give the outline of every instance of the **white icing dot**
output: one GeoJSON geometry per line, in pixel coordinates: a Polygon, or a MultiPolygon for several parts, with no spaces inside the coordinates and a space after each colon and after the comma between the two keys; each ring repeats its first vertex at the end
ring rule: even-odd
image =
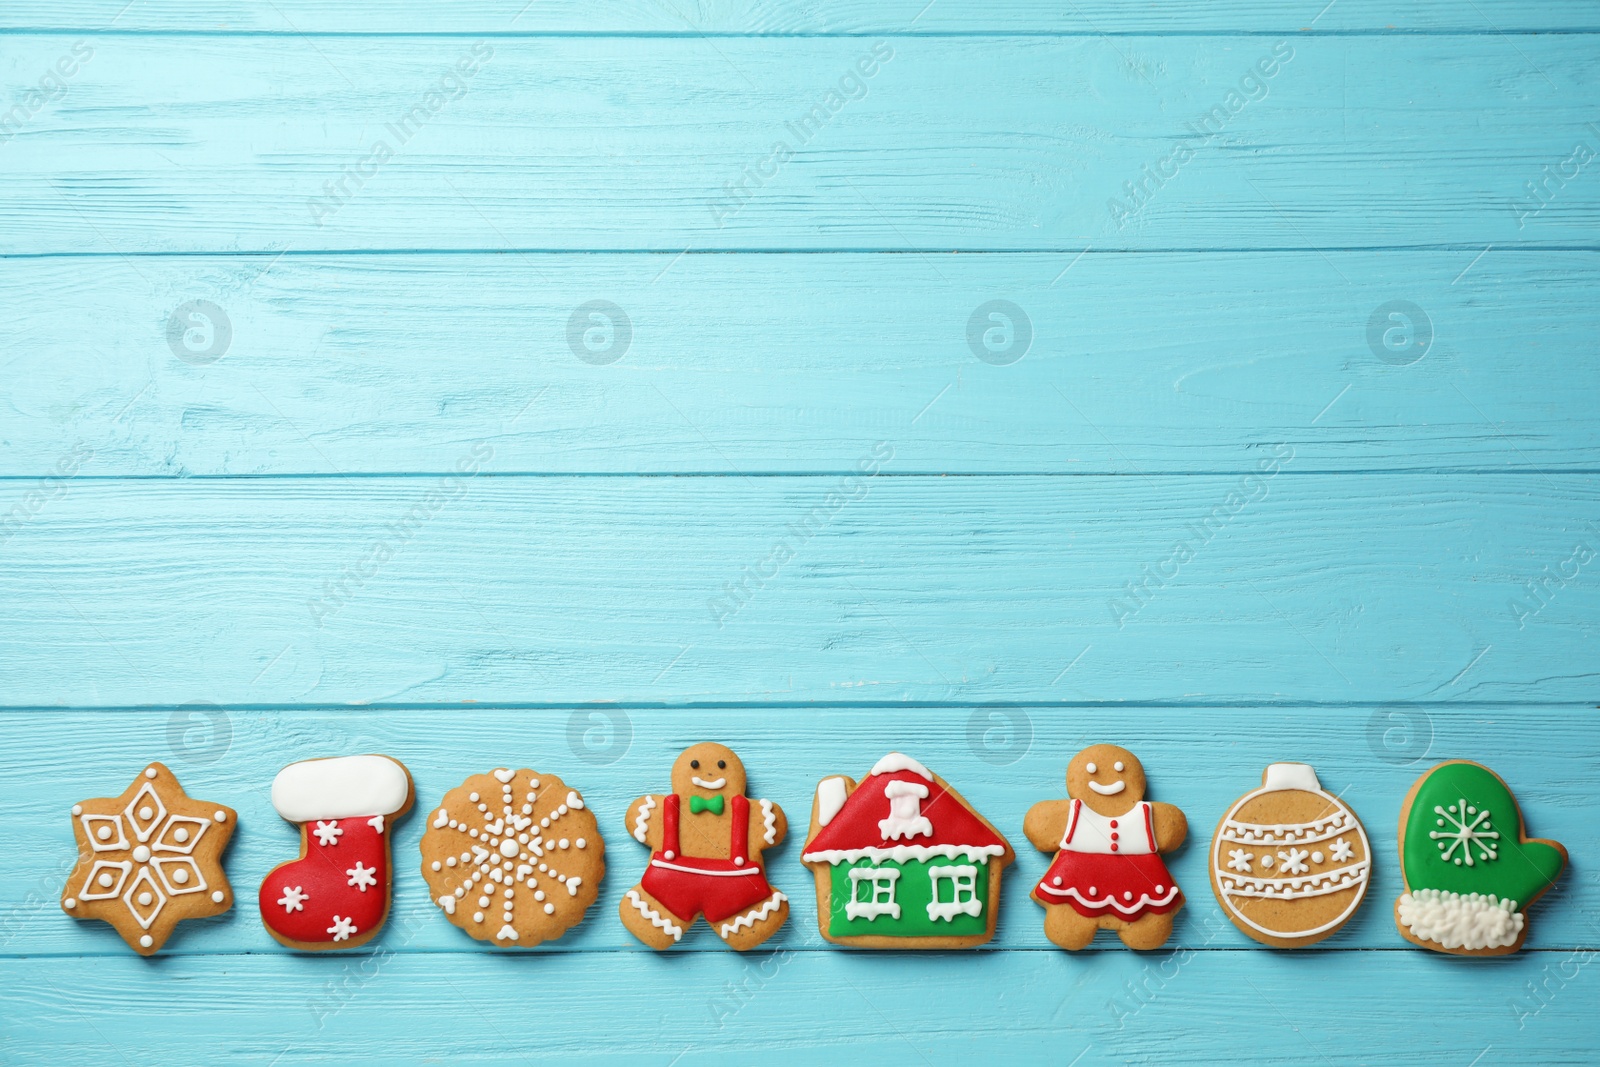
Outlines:
{"type": "Polygon", "coordinates": [[[471,857],[470,851],[465,851],[459,855],[460,861],[464,863],[469,861],[471,857]]]}
{"type": "Polygon", "coordinates": [[[1125,891],[1123,895],[1125,900],[1131,900],[1132,896],[1131,891],[1125,891]]]}
{"type": "Polygon", "coordinates": [[[146,769],[145,776],[149,779],[153,779],[157,776],[158,772],[156,767],[153,766],[146,769]]]}
{"type": "Polygon", "coordinates": [[[1055,876],[1052,881],[1052,884],[1057,886],[1061,885],[1063,880],[1061,876],[1055,876]]]}
{"type": "Polygon", "coordinates": [[[480,836],[478,829],[472,829],[468,832],[472,838],[477,838],[480,836]]]}
{"type": "Polygon", "coordinates": [[[565,883],[567,880],[567,876],[563,874],[559,874],[556,876],[558,882],[565,883]]]}
{"type": "Polygon", "coordinates": [[[476,808],[481,812],[487,812],[487,803],[479,803],[476,808]]]}
{"type": "Polygon", "coordinates": [[[1086,772],[1091,775],[1096,774],[1098,769],[1096,763],[1091,762],[1086,765],[1086,772]]]}
{"type": "Polygon", "coordinates": [[[1319,851],[1314,851],[1311,856],[1312,863],[1321,863],[1323,860],[1323,854],[1319,851]]]}
{"type": "Polygon", "coordinates": [[[534,894],[534,899],[537,901],[543,901],[545,898],[545,893],[541,890],[536,890],[534,894]]]}
{"type": "Polygon", "coordinates": [[[154,814],[154,809],[147,805],[142,807],[138,811],[138,817],[143,820],[148,820],[152,818],[154,814]]]}
{"type": "Polygon", "coordinates": [[[142,906],[147,906],[152,902],[153,898],[149,892],[142,892],[137,897],[138,903],[142,906]]]}
{"type": "Polygon", "coordinates": [[[150,948],[153,944],[153,938],[149,935],[144,935],[140,937],[140,943],[141,947],[150,948]]]}
{"type": "Polygon", "coordinates": [[[735,865],[742,867],[745,863],[745,857],[735,857],[735,865]]]}
{"type": "Polygon", "coordinates": [[[526,803],[522,805],[521,812],[525,815],[530,814],[533,810],[533,805],[530,803],[526,803]]]}
{"type": "Polygon", "coordinates": [[[499,843],[498,847],[501,854],[507,857],[514,857],[518,855],[520,850],[517,842],[509,837],[499,843]]]}
{"type": "Polygon", "coordinates": [[[1121,761],[1116,761],[1113,765],[1114,771],[1118,772],[1122,772],[1124,769],[1124,763],[1121,761]]]}
{"type": "Polygon", "coordinates": [[[567,849],[569,846],[569,840],[564,838],[559,840],[558,844],[559,848],[563,849],[567,849]]]}
{"type": "Polygon", "coordinates": [[[474,921],[478,922],[482,922],[484,919],[484,915],[482,911],[476,911],[473,916],[474,921]]]}
{"type": "Polygon", "coordinates": [[[189,831],[181,827],[175,830],[173,835],[175,840],[180,843],[187,841],[189,837],[189,831]]]}
{"type": "Polygon", "coordinates": [[[567,814],[569,810],[567,804],[560,804],[557,809],[557,814],[562,815],[567,814]]]}
{"type": "Polygon", "coordinates": [[[101,840],[107,840],[111,835],[111,829],[107,826],[101,826],[97,831],[96,836],[101,840]]]}
{"type": "Polygon", "coordinates": [[[541,823],[540,824],[542,828],[548,828],[550,821],[551,820],[547,817],[541,819],[541,823]]]}
{"type": "Polygon", "coordinates": [[[664,858],[670,861],[675,858],[674,851],[668,850],[664,852],[664,858]]]}
{"type": "Polygon", "coordinates": [[[445,864],[449,867],[453,867],[457,866],[458,862],[457,858],[453,856],[446,858],[445,864]]]}
{"type": "Polygon", "coordinates": [[[1273,864],[1273,858],[1269,855],[1263,855],[1260,861],[1263,867],[1270,868],[1273,864]]]}
{"type": "Polygon", "coordinates": [[[578,838],[575,842],[576,848],[582,849],[586,847],[586,840],[583,838],[578,838]]]}
{"type": "Polygon", "coordinates": [[[503,896],[508,899],[512,898],[515,890],[509,887],[503,891],[503,896]]]}
{"type": "Polygon", "coordinates": [[[555,911],[555,907],[553,903],[545,903],[544,908],[545,914],[553,914],[555,911]]]}
{"type": "Polygon", "coordinates": [[[539,863],[537,869],[541,872],[547,872],[548,870],[547,865],[543,863],[539,863]]]}
{"type": "Polygon", "coordinates": [[[1164,885],[1159,884],[1155,886],[1155,891],[1158,895],[1164,893],[1164,885]]]}
{"type": "Polygon", "coordinates": [[[479,907],[488,907],[491,899],[486,895],[479,897],[478,904],[479,907]]]}
{"type": "Polygon", "coordinates": [[[134,860],[141,863],[148,862],[151,854],[149,848],[143,844],[135,847],[132,854],[134,860]]]}
{"type": "Polygon", "coordinates": [[[431,870],[436,872],[442,870],[442,862],[435,860],[430,864],[431,870]]]}
{"type": "Polygon", "coordinates": [[[220,823],[225,822],[227,818],[227,814],[224,810],[219,810],[214,813],[213,818],[215,822],[220,823]]]}
{"type": "Polygon", "coordinates": [[[68,898],[63,902],[68,909],[75,909],[77,906],[77,902],[76,898],[68,898]]]}
{"type": "Polygon", "coordinates": [[[469,793],[469,800],[474,803],[477,803],[480,799],[480,794],[476,792],[469,793]]]}
{"type": "Polygon", "coordinates": [[[71,815],[77,816],[82,814],[82,805],[74,805],[71,810],[71,815]]]}
{"type": "Polygon", "coordinates": [[[180,885],[186,884],[190,876],[188,870],[180,867],[174,871],[172,876],[174,881],[180,885]]]}
{"type": "Polygon", "coordinates": [[[539,779],[531,777],[528,780],[529,786],[535,789],[539,788],[540,783],[539,779]]]}
{"type": "Polygon", "coordinates": [[[212,893],[211,897],[214,903],[221,903],[225,900],[225,895],[220,889],[212,893]]]}
{"type": "Polygon", "coordinates": [[[113,879],[110,873],[102,873],[97,880],[102,887],[110,887],[113,883],[113,879]]]}
{"type": "Polygon", "coordinates": [[[1093,897],[1097,892],[1096,886],[1090,886],[1089,891],[1090,896],[1093,897]]]}

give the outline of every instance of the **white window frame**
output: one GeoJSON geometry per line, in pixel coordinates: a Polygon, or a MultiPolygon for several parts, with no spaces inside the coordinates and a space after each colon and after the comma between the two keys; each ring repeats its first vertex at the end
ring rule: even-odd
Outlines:
{"type": "Polygon", "coordinates": [[[976,881],[978,869],[974,864],[929,866],[928,870],[931,898],[926,910],[930,919],[950,921],[957,915],[978,916],[983,906],[976,893],[976,881]],[[941,902],[939,898],[939,884],[942,879],[949,879],[952,884],[952,901],[941,902]],[[960,897],[963,890],[969,894],[965,901],[960,897]]]}
{"type": "Polygon", "coordinates": [[[898,880],[901,874],[900,869],[874,866],[853,867],[848,872],[851,882],[850,900],[846,903],[846,919],[866,918],[871,921],[884,914],[898,920],[901,915],[901,907],[894,899],[898,880]],[[871,885],[871,897],[865,901],[857,899],[858,885],[868,881],[871,885]],[[880,891],[888,893],[886,899],[880,898],[880,891]]]}

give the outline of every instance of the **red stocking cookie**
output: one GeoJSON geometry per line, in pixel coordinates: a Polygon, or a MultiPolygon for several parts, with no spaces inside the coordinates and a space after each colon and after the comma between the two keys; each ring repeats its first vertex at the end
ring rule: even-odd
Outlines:
{"type": "Polygon", "coordinates": [[[400,762],[379,754],[299,761],[284,768],[273,781],[272,803],[282,817],[301,826],[302,855],[273,869],[261,885],[259,903],[262,920],[274,939],[291,948],[314,950],[358,947],[377,935],[387,917],[392,894],[391,822],[411,808],[415,792],[409,772],[400,762]]]}
{"type": "Polygon", "coordinates": [[[1097,929],[1111,929],[1132,949],[1154,949],[1165,943],[1184,899],[1159,854],[1179,848],[1188,828],[1183,813],[1173,805],[1144,801],[1146,781],[1140,761],[1124,748],[1101,744],[1082,750],[1069,763],[1066,776],[1069,799],[1039,802],[1028,811],[1023,829],[1031,842],[1042,851],[1058,853],[1031,896],[1046,909],[1045,933],[1053,942],[1070,951],[1088,947],[1097,929]]]}
{"type": "Polygon", "coordinates": [[[85,800],[71,808],[80,856],[63,893],[62,908],[77,919],[100,919],[112,925],[134,951],[147,956],[157,952],[181,920],[222,914],[232,906],[231,888],[222,870],[221,857],[238,819],[231,808],[189,798],[168,768],[154,762],[118,798],[85,800]]]}
{"type": "Polygon", "coordinates": [[[741,951],[757,947],[781,927],[789,913],[787,897],[769,886],[760,860],[762,851],[780,843],[786,832],[786,818],[776,802],[747,799],[745,769],[736,754],[720,744],[702,743],[685,750],[673,765],[670,794],[644,796],[631,803],[625,822],[634,839],[652,848],[651,860],[640,883],[625,894],[619,908],[624,926],[648,946],[659,950],[674,946],[700,914],[730,947],[741,951]]]}

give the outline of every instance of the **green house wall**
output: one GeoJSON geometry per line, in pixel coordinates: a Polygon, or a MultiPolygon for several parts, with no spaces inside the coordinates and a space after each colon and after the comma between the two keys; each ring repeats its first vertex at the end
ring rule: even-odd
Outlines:
{"type": "MultiPolygon", "coordinates": [[[[888,859],[876,863],[868,857],[851,863],[837,863],[832,866],[829,925],[829,934],[836,936],[891,936],[912,937],[977,935],[988,931],[989,861],[981,860],[971,864],[977,869],[976,895],[982,906],[977,916],[957,915],[950,919],[930,919],[926,909],[932,898],[928,868],[935,866],[967,865],[964,859],[896,862],[888,859]],[[896,884],[895,900],[902,912],[898,919],[885,915],[870,919],[863,917],[849,920],[845,912],[853,889],[849,871],[859,867],[897,868],[902,872],[896,884]]],[[[940,887],[948,899],[951,883],[942,878],[940,887]]]]}

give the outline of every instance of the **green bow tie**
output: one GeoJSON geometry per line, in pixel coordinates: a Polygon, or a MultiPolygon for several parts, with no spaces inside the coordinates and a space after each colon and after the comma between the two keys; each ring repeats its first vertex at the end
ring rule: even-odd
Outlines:
{"type": "Polygon", "coordinates": [[[719,795],[707,799],[697,796],[690,796],[689,803],[691,814],[696,814],[708,810],[720,816],[724,810],[724,798],[719,795]]]}

